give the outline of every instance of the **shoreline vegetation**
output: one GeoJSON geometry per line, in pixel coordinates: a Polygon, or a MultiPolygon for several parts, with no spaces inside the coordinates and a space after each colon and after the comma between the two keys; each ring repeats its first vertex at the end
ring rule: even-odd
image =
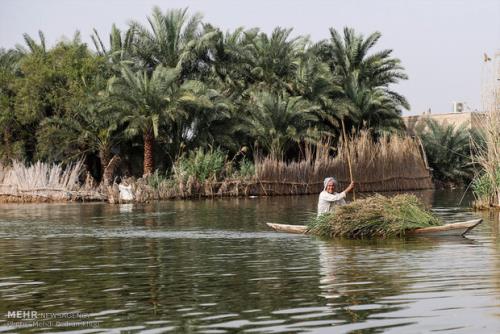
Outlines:
{"type": "Polygon", "coordinates": [[[474,177],[477,166],[471,153],[473,150],[473,143],[482,143],[482,139],[481,130],[474,128],[468,128],[468,124],[463,124],[460,126],[456,126],[446,123],[440,123],[430,118],[423,117],[416,125],[413,131],[418,137],[421,142],[424,149],[428,165],[432,169],[433,181],[436,188],[442,189],[465,188],[470,184],[474,177]]]}
{"type": "Polygon", "coordinates": [[[349,182],[346,145],[350,146],[356,190],[373,192],[428,189],[434,187],[431,174],[436,184],[462,184],[465,176],[460,171],[469,161],[457,161],[453,155],[443,163],[444,152],[435,143],[464,143],[461,129],[441,131],[436,125],[421,140],[408,137],[401,114],[410,108],[408,101],[395,89],[400,81],[408,79],[400,60],[392,56],[392,49],[376,49],[381,35],[378,31],[365,36],[348,27],[339,32],[331,27],[329,39],[314,41],[305,36],[294,36],[292,29],[277,27],[269,34],[255,28],[225,31],[203,20],[201,13],[190,14],[187,9],[162,10],[155,6],[145,25],[133,20],[122,30],[113,25],[109,36],[101,36],[95,29],[92,35],[93,47],[81,41],[80,32],[49,47],[41,30],[37,38],[23,34],[24,44],[8,50],[0,49],[0,201],[50,201],[97,200],[119,202],[119,185],[130,187],[136,201],[141,202],[159,199],[254,195],[263,196],[320,193],[324,176],[334,175],[343,186],[349,182]],[[340,125],[345,124],[347,139],[340,125]]]}
{"type": "MultiPolygon", "coordinates": [[[[349,135],[365,143],[404,141],[404,128],[401,112],[410,108],[406,98],[393,89],[398,82],[408,79],[400,60],[392,56],[392,50],[375,50],[381,34],[377,32],[364,36],[349,28],[338,31],[331,27],[329,39],[314,41],[305,36],[293,36],[292,29],[277,27],[269,34],[257,28],[240,28],[225,32],[205,21],[199,13],[191,15],[187,9],[162,10],[155,6],[145,25],[133,20],[122,30],[113,25],[110,34],[104,38],[95,30],[92,36],[93,48],[82,42],[79,33],[49,48],[41,31],[37,38],[24,34],[24,44],[9,50],[0,50],[0,161],[7,171],[2,186],[10,201],[19,198],[91,199],[105,197],[111,202],[117,202],[117,181],[132,188],[137,201],[170,198],[247,194],[264,195],[319,192],[323,177],[333,174],[341,181],[347,180],[339,144],[347,139],[342,137],[341,124],[345,124],[349,135]],[[78,185],[65,183],[65,173],[74,174],[80,168],[78,185]],[[325,143],[324,154],[320,159],[313,153],[325,143]],[[41,184],[31,182],[31,177],[40,179],[41,184]]],[[[420,186],[414,175],[406,175],[400,164],[388,165],[379,156],[380,168],[366,181],[360,168],[360,187],[371,189],[415,188],[420,186]],[[380,166],[388,169],[387,176],[380,166]]],[[[385,152],[382,144],[381,157],[395,152],[385,152]]],[[[402,152],[400,157],[413,161],[402,152]]]]}
{"type": "MultiPolygon", "coordinates": [[[[481,125],[482,141],[477,141],[473,143],[474,153],[473,155],[475,162],[479,168],[472,182],[472,188],[476,199],[473,204],[474,208],[479,210],[490,209],[500,210],[500,134],[498,130],[500,127],[500,110],[497,103],[489,109],[481,125]]],[[[492,101],[496,101],[498,97],[495,97],[492,101]]]]}
{"type": "MultiPolygon", "coordinates": [[[[346,144],[342,142],[337,146],[335,156],[330,154],[330,142],[307,146],[307,158],[297,162],[285,162],[267,157],[251,162],[244,160],[237,166],[218,148],[206,152],[201,150],[182,157],[176,161],[171,173],[162,175],[157,171],[151,175],[139,179],[127,178],[120,180],[120,184],[130,186],[134,202],[146,202],[154,200],[197,198],[209,197],[254,196],[317,194],[323,189],[323,175],[336,175],[341,186],[349,184],[349,172],[346,162],[347,154],[351,154],[354,168],[353,173],[357,183],[357,190],[361,192],[379,192],[405,190],[421,190],[433,188],[431,177],[418,141],[408,137],[382,136],[375,142],[367,131],[348,141],[349,150],[345,150],[346,144]]],[[[12,166],[0,168],[0,201],[8,202],[57,201],[107,201],[111,203],[127,202],[120,199],[119,185],[115,182],[109,185],[97,184],[90,174],[83,175],[84,167],[82,161],[63,167],[59,164],[51,165],[39,162],[31,166],[26,166],[14,160],[12,166]]]]}

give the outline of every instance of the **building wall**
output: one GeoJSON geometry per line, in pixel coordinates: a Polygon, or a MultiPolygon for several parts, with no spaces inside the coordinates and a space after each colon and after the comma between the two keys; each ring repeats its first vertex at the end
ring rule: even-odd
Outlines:
{"type": "Polygon", "coordinates": [[[426,113],[421,115],[407,116],[402,117],[409,132],[413,133],[415,128],[419,122],[429,118],[434,120],[442,124],[450,124],[456,127],[466,124],[467,128],[478,128],[485,116],[485,113],[475,112],[462,112],[460,113],[431,114],[426,113]]]}

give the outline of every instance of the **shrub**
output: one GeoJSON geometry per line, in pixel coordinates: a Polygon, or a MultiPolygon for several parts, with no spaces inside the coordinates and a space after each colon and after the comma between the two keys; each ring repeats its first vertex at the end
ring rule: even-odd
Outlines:
{"type": "Polygon", "coordinates": [[[247,179],[251,178],[255,176],[255,167],[254,163],[249,160],[245,158],[240,162],[239,175],[239,176],[245,179],[247,179]]]}
{"type": "Polygon", "coordinates": [[[173,168],[174,174],[174,178],[179,181],[186,181],[190,176],[201,182],[209,179],[216,180],[220,175],[224,169],[224,164],[227,156],[219,149],[211,149],[206,152],[201,148],[190,152],[181,156],[174,164],[173,168]]]}
{"type": "Polygon", "coordinates": [[[161,184],[167,181],[168,180],[167,173],[163,174],[158,171],[160,170],[154,170],[156,171],[152,174],[151,174],[145,178],[146,182],[146,184],[156,190],[160,189],[161,184]]]}
{"type": "Polygon", "coordinates": [[[478,176],[474,179],[472,183],[472,187],[474,195],[480,204],[484,206],[488,206],[493,203],[498,203],[497,192],[500,187],[500,166],[492,173],[484,173],[478,176]]]}

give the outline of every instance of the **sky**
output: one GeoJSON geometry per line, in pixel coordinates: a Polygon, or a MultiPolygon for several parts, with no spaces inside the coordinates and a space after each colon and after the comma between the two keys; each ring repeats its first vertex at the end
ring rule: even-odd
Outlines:
{"type": "Polygon", "coordinates": [[[34,37],[42,30],[50,46],[65,36],[70,37],[79,29],[83,40],[91,45],[90,35],[95,27],[102,36],[107,36],[113,22],[124,29],[131,19],[144,22],[154,6],[159,6],[162,10],[188,7],[191,13],[198,12],[204,14],[204,20],[226,31],[242,26],[247,28],[258,27],[269,33],[277,26],[292,28],[295,35],[308,35],[315,42],[329,37],[329,27],[340,30],[348,26],[365,35],[378,31],[383,34],[374,50],[393,49],[393,55],[401,60],[410,78],[393,88],[408,98],[412,109],[403,115],[420,114],[430,108],[433,113],[452,112],[452,101],[466,102],[472,111],[480,108],[481,84],[484,73],[484,52],[491,56],[500,49],[500,0],[359,0],[331,1],[311,0],[304,1],[290,0],[212,0],[170,1],[156,0],[0,0],[0,47],[10,48],[23,43],[22,33],[27,33],[34,37]]]}

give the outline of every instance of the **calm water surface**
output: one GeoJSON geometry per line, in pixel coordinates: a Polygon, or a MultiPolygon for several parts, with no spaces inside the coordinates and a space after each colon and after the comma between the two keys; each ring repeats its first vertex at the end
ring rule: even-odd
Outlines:
{"type": "MultiPolygon", "coordinates": [[[[316,196],[164,202],[142,205],[72,204],[48,204],[0,205],[0,332],[70,332],[74,333],[121,332],[164,333],[411,333],[443,332],[456,333],[500,333],[500,241],[498,217],[484,213],[485,223],[474,230],[468,238],[454,238],[371,241],[326,241],[311,237],[275,233],[266,229],[265,222],[303,224],[315,212],[316,196]],[[52,313],[58,318],[44,319],[8,318],[9,312],[20,310],[52,313]],[[79,314],[79,318],[63,318],[79,314]]],[[[458,206],[460,193],[424,193],[424,199],[433,204],[434,210],[449,222],[476,218],[478,214],[466,210],[468,199],[458,206]]]]}

